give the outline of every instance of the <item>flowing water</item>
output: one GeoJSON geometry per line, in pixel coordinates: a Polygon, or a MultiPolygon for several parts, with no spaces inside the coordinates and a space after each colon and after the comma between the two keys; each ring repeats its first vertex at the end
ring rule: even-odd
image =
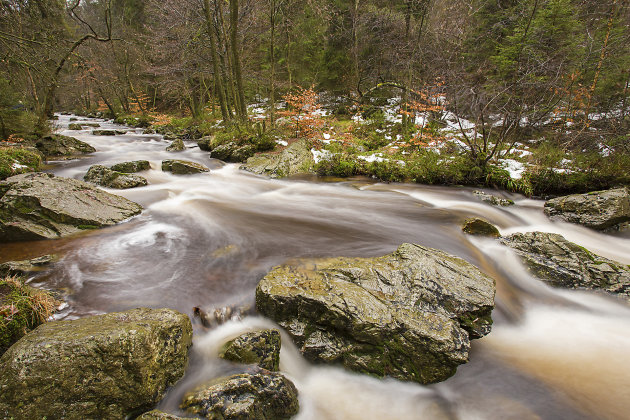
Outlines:
{"type": "MultiPolygon", "coordinates": [[[[482,216],[498,226],[502,234],[535,230],[560,233],[568,239],[607,257],[630,265],[630,234],[605,235],[571,224],[549,221],[542,212],[543,202],[514,195],[515,207],[495,208],[474,198],[470,188],[451,188],[377,183],[368,179],[330,180],[301,179],[272,180],[239,170],[238,165],[224,164],[190,144],[184,152],[165,152],[168,142],[159,135],[145,135],[134,129],[119,137],[93,136],[90,130],[66,131],[70,116],[59,116],[60,134],[72,135],[94,146],[98,152],[78,160],[53,162],[49,170],[60,176],[81,179],[90,166],[142,159],[151,161],[152,169],[143,173],[150,186],[115,192],[143,205],[146,211],[123,224],[61,240],[0,245],[0,261],[29,258],[53,252],[61,258],[48,272],[31,279],[31,284],[62,292],[69,304],[58,317],[71,318],[144,306],[174,308],[190,315],[194,306],[210,309],[227,305],[253,306],[256,283],[272,267],[296,257],[377,256],[391,252],[403,242],[413,242],[443,250],[469,260],[498,281],[493,331],[485,338],[473,341],[469,364],[460,366],[456,375],[443,383],[427,386],[354,374],[335,367],[314,366],[305,361],[284,337],[280,368],[299,388],[301,410],[296,419],[625,419],[630,411],[630,307],[620,301],[591,292],[552,289],[529,275],[512,253],[494,240],[473,238],[461,233],[460,223],[469,216],[482,216]],[[211,167],[211,173],[181,176],[160,171],[161,159],[188,159],[211,167]]],[[[252,315],[206,332],[197,323],[191,362],[187,374],[160,405],[174,414],[183,393],[200,381],[233,372],[238,368],[215,357],[218,346],[241,333],[274,325],[268,320],[252,315]]],[[[98,119],[103,128],[125,128],[98,119]]]]}

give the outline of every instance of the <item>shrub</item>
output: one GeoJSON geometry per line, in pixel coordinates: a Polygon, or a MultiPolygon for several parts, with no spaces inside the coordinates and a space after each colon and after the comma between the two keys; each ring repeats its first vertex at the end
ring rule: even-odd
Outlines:
{"type": "Polygon", "coordinates": [[[55,310],[59,302],[53,298],[49,292],[33,288],[24,284],[23,279],[16,277],[5,277],[0,279],[0,354],[4,353],[12,344],[28,332],[47,320],[55,310]]]}

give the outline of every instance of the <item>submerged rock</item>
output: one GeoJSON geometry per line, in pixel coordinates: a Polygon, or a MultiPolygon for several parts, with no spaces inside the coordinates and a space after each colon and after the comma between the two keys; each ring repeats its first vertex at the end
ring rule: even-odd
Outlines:
{"type": "Polygon", "coordinates": [[[617,189],[565,196],[549,200],[545,204],[544,210],[547,215],[553,218],[559,218],[572,223],[581,224],[588,227],[599,230],[603,230],[615,227],[617,225],[630,221],[630,194],[626,188],[617,188],[617,189]]]}
{"type": "Polygon", "coordinates": [[[273,329],[265,330],[242,334],[238,337],[228,342],[220,349],[219,356],[224,359],[239,363],[248,364],[255,364],[264,369],[272,371],[279,371],[279,366],[281,342],[281,337],[279,331],[273,329]]]}
{"type": "Polygon", "coordinates": [[[56,321],[43,324],[12,346],[0,359],[0,417],[20,419],[60,418],[71,419],[100,418],[122,419],[136,412],[151,409],[162,397],[166,389],[184,375],[192,338],[192,327],[187,316],[174,310],[141,308],[124,312],[88,317],[72,321],[56,321]]]}
{"type": "Polygon", "coordinates": [[[518,233],[501,238],[500,242],[512,248],[534,275],[553,286],[576,289],[593,289],[602,290],[630,300],[630,267],[595,254],[576,244],[568,241],[562,236],[557,234],[540,232],[530,232],[526,233],[518,233]]]}
{"type": "Polygon", "coordinates": [[[189,161],[181,160],[163,160],[162,163],[162,171],[169,171],[175,174],[192,174],[205,172],[209,172],[208,168],[198,163],[189,161]]]}
{"type": "Polygon", "coordinates": [[[311,151],[310,143],[306,140],[300,140],[290,145],[280,153],[266,153],[251,157],[247,162],[240,168],[255,173],[269,176],[272,178],[280,178],[302,173],[308,173],[312,172],[314,165],[314,160],[311,151]]]}
{"type": "Polygon", "coordinates": [[[119,163],[111,166],[111,170],[118,172],[127,173],[134,173],[150,169],[150,165],[149,161],[145,160],[138,160],[136,161],[132,161],[119,163]]]}
{"type": "Polygon", "coordinates": [[[212,328],[221,325],[230,320],[241,320],[243,315],[249,312],[251,308],[244,306],[239,307],[237,306],[225,306],[221,307],[215,308],[207,311],[199,307],[193,307],[193,313],[194,319],[198,319],[205,328],[212,328]]]}
{"type": "Polygon", "coordinates": [[[183,140],[179,139],[175,139],[166,149],[166,151],[181,151],[185,150],[185,146],[183,140]]]}
{"type": "Polygon", "coordinates": [[[495,288],[494,281],[468,262],[438,250],[412,244],[403,244],[394,253],[376,258],[341,258],[298,260],[295,264],[276,267],[260,281],[256,293],[256,305],[260,313],[274,320],[284,327],[305,357],[314,362],[340,363],[352,370],[382,376],[388,375],[400,379],[426,383],[442,381],[454,374],[458,365],[468,361],[469,339],[483,336],[491,330],[495,288]]]}
{"type": "Polygon", "coordinates": [[[10,261],[0,264],[0,276],[22,276],[31,273],[43,270],[49,265],[57,260],[56,255],[46,255],[28,260],[10,261]]]}
{"type": "Polygon", "coordinates": [[[500,236],[499,230],[492,224],[484,219],[480,218],[470,218],[465,220],[462,229],[465,233],[472,235],[498,237],[500,236]]]}
{"type": "Polygon", "coordinates": [[[92,133],[92,135],[99,136],[113,136],[117,135],[117,131],[115,130],[93,130],[92,133]]]}
{"type": "Polygon", "coordinates": [[[292,418],[299,410],[298,393],[293,383],[281,374],[259,369],[249,373],[243,373],[224,378],[220,378],[198,388],[185,396],[181,407],[192,413],[211,419],[237,420],[282,420],[292,418]]]}
{"type": "Polygon", "coordinates": [[[127,189],[142,186],[146,186],[148,183],[146,178],[133,174],[128,174],[112,170],[102,165],[94,165],[89,168],[87,173],[84,177],[85,181],[91,182],[105,187],[117,189],[127,189]]]}
{"type": "Polygon", "coordinates": [[[97,228],[112,225],[138,214],[143,210],[141,206],[125,198],[108,193],[88,183],[73,179],[58,177],[46,173],[19,174],[0,182],[0,241],[19,241],[43,239],[54,239],[79,232],[83,229],[97,228]]]}
{"type": "Polygon", "coordinates": [[[492,195],[479,190],[475,190],[477,191],[473,191],[473,195],[474,195],[482,201],[486,202],[492,205],[501,206],[507,206],[514,205],[514,201],[510,199],[507,199],[492,195]]]}
{"type": "Polygon", "coordinates": [[[96,149],[88,144],[73,137],[58,135],[50,135],[40,139],[35,143],[35,147],[43,154],[46,156],[69,156],[87,153],[92,153],[96,151],[96,149]]]}

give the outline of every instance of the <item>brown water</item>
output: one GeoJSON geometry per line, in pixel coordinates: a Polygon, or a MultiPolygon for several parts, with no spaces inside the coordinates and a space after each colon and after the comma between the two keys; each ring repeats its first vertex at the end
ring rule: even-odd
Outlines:
{"type": "MultiPolygon", "coordinates": [[[[143,306],[175,308],[191,316],[194,305],[208,309],[226,305],[253,305],[255,284],[272,267],[294,257],[376,256],[391,252],[402,242],[412,242],[444,250],[470,261],[498,280],[493,332],[474,342],[469,363],[460,367],[456,375],[443,383],[425,387],[389,379],[379,380],[333,367],[311,366],[284,340],[280,369],[294,381],[300,392],[301,419],[625,419],[630,411],[630,308],[624,303],[590,292],[556,290],[531,277],[509,250],[492,240],[471,238],[460,232],[460,222],[469,216],[482,216],[499,226],[502,234],[535,230],[555,232],[597,253],[630,264],[630,237],[605,235],[572,224],[550,222],[542,212],[542,202],[510,195],[518,204],[508,208],[495,208],[474,199],[469,188],[447,188],[400,184],[380,184],[366,178],[324,183],[311,180],[271,180],[240,171],[237,165],[226,165],[193,146],[179,154],[163,151],[168,144],[160,135],[141,135],[139,130],[117,137],[93,137],[89,131],[66,131],[69,116],[60,116],[60,133],[72,135],[93,145],[98,151],[85,159],[54,163],[52,171],[61,176],[82,178],[90,165],[145,159],[150,161],[153,169],[143,173],[150,182],[149,187],[114,192],[145,205],[145,212],[124,224],[62,240],[0,245],[0,261],[57,253],[62,258],[51,270],[30,282],[65,294],[69,304],[59,317],[70,318],[143,306]],[[183,158],[210,166],[211,173],[179,177],[159,170],[161,159],[183,158]]],[[[176,413],[181,394],[196,382],[233,371],[235,367],[215,357],[217,347],[230,337],[273,323],[258,316],[230,323],[208,333],[197,330],[189,372],[161,404],[164,409],[176,413]]],[[[104,122],[103,128],[121,128],[104,122]]]]}

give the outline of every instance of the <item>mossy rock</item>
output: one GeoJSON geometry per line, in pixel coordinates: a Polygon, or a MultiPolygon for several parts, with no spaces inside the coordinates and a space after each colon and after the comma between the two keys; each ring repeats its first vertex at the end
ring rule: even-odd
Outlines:
{"type": "Polygon", "coordinates": [[[489,194],[479,190],[475,190],[477,191],[473,191],[473,195],[480,199],[480,200],[496,206],[510,206],[515,204],[513,200],[504,198],[489,194]]]}
{"type": "Polygon", "coordinates": [[[58,135],[49,135],[51,136],[46,136],[40,139],[35,143],[35,147],[43,154],[46,156],[71,156],[75,155],[95,152],[97,150],[90,145],[73,137],[58,135]]]}
{"type": "Polygon", "coordinates": [[[302,173],[312,173],[315,165],[311,149],[311,143],[307,140],[301,140],[291,144],[280,153],[264,153],[248,158],[247,162],[240,168],[255,173],[268,176],[272,178],[281,178],[302,173]]]}
{"type": "Polygon", "coordinates": [[[150,169],[150,165],[149,161],[145,160],[138,160],[136,161],[132,161],[119,163],[114,165],[110,167],[110,169],[117,172],[126,173],[134,173],[150,169]]]}
{"type": "Polygon", "coordinates": [[[136,420],[184,420],[184,418],[169,414],[159,410],[153,410],[143,414],[136,418],[136,420]]]}
{"type": "Polygon", "coordinates": [[[462,226],[462,230],[466,233],[473,235],[480,236],[499,237],[500,233],[496,226],[492,224],[484,219],[480,218],[470,218],[465,220],[462,226]]]}
{"type": "Polygon", "coordinates": [[[174,310],[140,308],[124,312],[88,317],[71,321],[57,321],[45,323],[18,341],[0,359],[0,418],[29,419],[53,418],[76,419],[96,418],[120,419],[151,409],[161,400],[167,388],[173,385],[183,376],[188,360],[188,350],[192,341],[192,327],[188,317],[174,310]]]}
{"type": "Polygon", "coordinates": [[[578,194],[561,197],[549,200],[544,204],[544,212],[553,219],[560,219],[572,223],[580,224],[596,230],[604,230],[613,228],[630,220],[630,194],[627,188],[619,188],[610,190],[592,192],[585,194],[578,194]]]}
{"type": "Polygon", "coordinates": [[[166,151],[181,151],[185,150],[185,145],[182,139],[175,139],[166,149],[166,151]]]}
{"type": "Polygon", "coordinates": [[[193,174],[205,172],[209,172],[209,169],[205,166],[198,163],[189,161],[181,160],[163,160],[162,163],[162,170],[171,172],[175,174],[193,174]]]}
{"type": "Polygon", "coordinates": [[[119,172],[110,169],[102,165],[92,165],[84,177],[85,181],[91,182],[105,187],[117,189],[128,189],[142,186],[146,186],[149,182],[145,178],[138,175],[119,172]]]}
{"type": "Polygon", "coordinates": [[[93,130],[92,133],[92,135],[97,136],[113,136],[117,135],[117,134],[116,130],[93,130]]]}
{"type": "Polygon", "coordinates": [[[220,357],[234,362],[246,364],[255,364],[264,369],[272,371],[278,371],[280,358],[281,339],[279,331],[271,329],[247,333],[242,335],[230,341],[223,345],[219,353],[220,357]]]}
{"type": "Polygon", "coordinates": [[[70,123],[68,127],[69,130],[81,130],[83,129],[81,125],[76,123],[70,123]]]}
{"type": "Polygon", "coordinates": [[[394,253],[376,258],[339,258],[298,260],[288,265],[276,267],[261,280],[256,291],[256,307],[260,313],[272,319],[285,329],[304,356],[313,362],[341,364],[352,370],[377,376],[387,376],[423,383],[439,382],[453,375],[458,365],[467,362],[471,338],[477,338],[489,333],[492,324],[491,313],[494,306],[495,282],[468,262],[440,251],[412,244],[403,244],[394,253]]]}
{"type": "Polygon", "coordinates": [[[293,383],[281,374],[267,371],[263,369],[257,369],[250,372],[217,379],[197,388],[185,396],[181,407],[191,413],[210,419],[235,420],[287,420],[299,412],[298,392],[293,383]]]}
{"type": "Polygon", "coordinates": [[[5,276],[0,279],[0,356],[4,353],[7,349],[28,332],[47,320],[60,303],[47,291],[36,289],[24,284],[24,279],[20,277],[11,277],[5,276]]]}
{"type": "Polygon", "coordinates": [[[57,255],[46,255],[28,260],[10,261],[0,264],[0,276],[23,276],[27,274],[44,270],[49,265],[57,260],[57,255]]]}

